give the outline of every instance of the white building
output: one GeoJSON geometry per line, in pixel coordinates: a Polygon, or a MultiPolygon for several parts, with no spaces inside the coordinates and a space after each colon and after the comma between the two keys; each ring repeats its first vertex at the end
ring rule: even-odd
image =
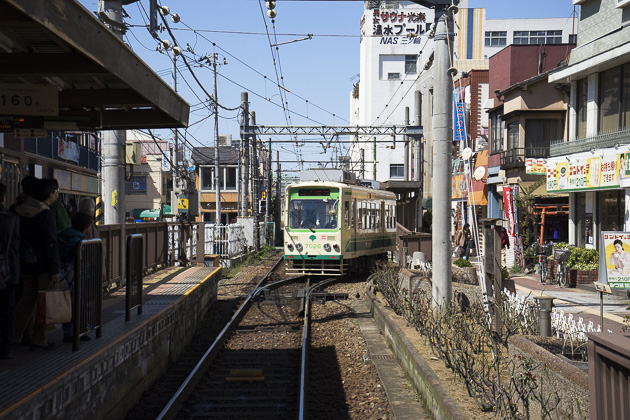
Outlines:
{"type": "MultiPolygon", "coordinates": [[[[424,70],[424,64],[433,53],[433,40],[428,38],[427,34],[434,19],[434,12],[412,1],[364,1],[364,13],[361,19],[360,78],[358,88],[351,92],[351,123],[363,126],[405,126],[405,108],[409,107],[410,125],[414,124],[416,111],[414,107],[416,90],[422,93],[422,123],[424,134],[424,155],[422,167],[425,198],[431,198],[432,160],[432,137],[431,133],[433,80],[432,69],[424,70]]],[[[460,73],[474,69],[487,69],[489,57],[510,44],[567,43],[574,40],[574,18],[526,19],[508,19],[486,20],[485,9],[467,9],[467,0],[461,0],[455,20],[454,66],[460,73]]],[[[385,136],[378,137],[360,137],[351,148],[351,168],[359,177],[383,181],[404,179],[405,154],[402,135],[395,139],[385,136]]],[[[414,173],[415,148],[412,144],[409,155],[408,180],[417,180],[418,174],[414,173]]],[[[482,98],[491,98],[487,84],[482,87],[482,98]]],[[[483,127],[487,131],[487,116],[481,116],[483,127]]]]}

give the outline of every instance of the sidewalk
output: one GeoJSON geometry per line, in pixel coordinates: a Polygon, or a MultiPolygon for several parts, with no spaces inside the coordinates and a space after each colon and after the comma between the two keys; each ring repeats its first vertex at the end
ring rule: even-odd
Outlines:
{"type": "MultiPolygon", "coordinates": [[[[600,311],[600,294],[594,290],[594,287],[584,286],[577,288],[562,288],[553,284],[541,284],[539,274],[520,275],[510,275],[515,283],[517,295],[533,297],[542,294],[555,297],[553,302],[555,307],[564,311],[565,315],[572,314],[576,321],[581,317],[587,325],[590,320],[597,326],[601,324],[600,311]]],[[[604,309],[604,320],[603,331],[609,330],[615,333],[620,333],[624,324],[623,316],[630,315],[630,311],[626,310],[629,304],[629,298],[616,295],[604,295],[603,303],[604,309]]]]}

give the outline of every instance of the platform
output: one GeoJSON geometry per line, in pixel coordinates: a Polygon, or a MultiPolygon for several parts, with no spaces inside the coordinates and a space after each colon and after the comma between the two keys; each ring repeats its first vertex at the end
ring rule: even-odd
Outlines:
{"type": "Polygon", "coordinates": [[[72,351],[72,343],[64,343],[62,329],[58,328],[47,337],[56,345],[52,350],[31,351],[25,346],[15,347],[12,360],[0,360],[0,419],[46,419],[87,418],[91,420],[121,418],[150,384],[165,371],[170,360],[176,359],[191,339],[198,323],[217,298],[217,283],[220,278],[221,267],[172,267],[144,278],[143,312],[140,316],[135,309],[129,322],[125,321],[125,290],[118,290],[103,297],[103,335],[97,339],[94,332],[90,332],[91,341],[81,341],[80,351],[72,351]]]}

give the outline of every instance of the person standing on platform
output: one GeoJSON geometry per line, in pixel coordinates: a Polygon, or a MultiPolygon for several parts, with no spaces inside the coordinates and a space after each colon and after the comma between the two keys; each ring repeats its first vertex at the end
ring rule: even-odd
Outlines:
{"type": "Polygon", "coordinates": [[[60,266],[57,238],[57,229],[54,215],[50,208],[57,197],[56,183],[49,179],[43,179],[38,181],[34,189],[34,197],[17,206],[15,210],[20,219],[20,237],[21,275],[23,283],[23,292],[16,309],[16,325],[14,339],[14,343],[30,344],[30,350],[52,349],[52,344],[48,343],[46,336],[46,326],[33,325],[32,332],[29,338],[28,326],[33,324],[36,312],[38,291],[53,290],[58,289],[60,266]]]}
{"type": "Polygon", "coordinates": [[[55,191],[56,191],[54,200],[50,207],[54,215],[57,228],[58,235],[66,229],[71,227],[71,224],[69,214],[66,208],[63,203],[59,199],[59,186],[58,182],[54,177],[49,179],[54,183],[55,191]]]}
{"type": "Polygon", "coordinates": [[[0,182],[0,359],[5,360],[12,358],[12,350],[14,334],[16,302],[16,289],[19,282],[20,269],[19,260],[19,249],[20,239],[19,232],[20,226],[18,217],[7,210],[5,206],[6,198],[6,186],[0,182]]]}
{"type": "Polygon", "coordinates": [[[87,239],[101,238],[99,232],[95,223],[95,203],[93,199],[89,197],[84,197],[80,199],[78,207],[78,212],[87,213],[91,218],[90,228],[87,234],[87,239]]]}

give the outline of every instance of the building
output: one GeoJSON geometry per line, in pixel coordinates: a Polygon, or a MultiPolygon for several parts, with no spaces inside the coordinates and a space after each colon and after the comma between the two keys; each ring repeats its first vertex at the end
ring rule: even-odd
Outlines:
{"type": "Polygon", "coordinates": [[[156,139],[137,131],[127,131],[127,146],[126,159],[127,163],[125,184],[126,206],[126,215],[136,221],[155,221],[164,216],[168,217],[172,215],[171,208],[172,173],[170,163],[171,145],[169,141],[156,139]]]}
{"type": "Polygon", "coordinates": [[[630,90],[630,29],[627,25],[627,17],[630,10],[630,2],[614,0],[574,0],[574,4],[579,4],[579,25],[576,48],[572,51],[567,67],[549,76],[549,84],[568,84],[570,88],[570,98],[567,116],[567,129],[564,137],[551,145],[547,169],[547,191],[569,193],[569,215],[568,238],[570,243],[580,247],[599,248],[599,235],[601,231],[630,230],[630,172],[628,164],[630,147],[630,133],[629,129],[630,103],[628,99],[630,90]]]}

